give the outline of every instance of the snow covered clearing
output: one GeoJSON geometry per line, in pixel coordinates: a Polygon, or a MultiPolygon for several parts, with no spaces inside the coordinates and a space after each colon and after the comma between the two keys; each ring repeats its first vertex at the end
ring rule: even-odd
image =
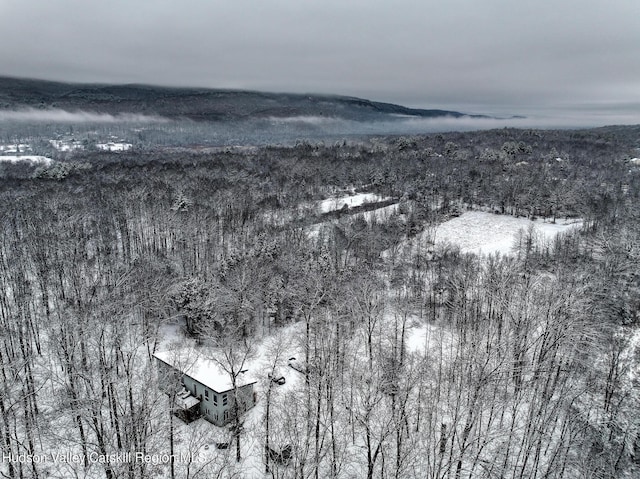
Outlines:
{"type": "Polygon", "coordinates": [[[373,193],[360,193],[355,195],[338,198],[331,198],[317,202],[317,209],[322,213],[328,213],[328,212],[342,209],[346,204],[349,208],[361,206],[365,204],[378,202],[387,200],[389,199],[373,193]]]}
{"type": "Polygon", "coordinates": [[[34,163],[38,163],[49,164],[53,161],[52,159],[47,157],[36,155],[23,155],[19,156],[11,155],[0,155],[0,162],[7,162],[16,163],[22,161],[26,161],[34,163]]]}
{"type": "Polygon", "coordinates": [[[26,151],[31,150],[31,146],[28,144],[8,144],[6,145],[0,145],[0,152],[13,153],[18,153],[26,151]]]}
{"type": "Polygon", "coordinates": [[[67,152],[75,150],[83,150],[84,146],[80,142],[72,140],[49,140],[49,143],[57,150],[63,152],[67,152]]]}
{"type": "Polygon", "coordinates": [[[474,253],[480,255],[486,255],[498,253],[505,255],[510,254],[519,234],[533,228],[535,234],[540,240],[550,241],[558,234],[570,231],[582,226],[582,220],[575,219],[565,220],[558,220],[554,223],[537,220],[533,221],[526,218],[517,218],[512,216],[473,211],[475,212],[466,212],[459,216],[443,223],[432,229],[423,232],[415,238],[405,242],[404,248],[412,248],[422,244],[429,244],[433,242],[437,245],[454,245],[459,247],[462,253],[474,253]]]}
{"type": "Polygon", "coordinates": [[[106,151],[114,152],[123,151],[127,151],[131,149],[133,145],[129,143],[113,142],[106,143],[97,143],[96,146],[99,150],[106,151]]]}
{"type": "Polygon", "coordinates": [[[460,216],[452,219],[438,226],[435,235],[435,244],[454,244],[460,247],[462,253],[491,254],[499,253],[504,255],[509,254],[520,231],[526,231],[532,226],[542,239],[550,240],[560,233],[566,232],[581,226],[583,221],[577,220],[560,220],[555,223],[551,223],[540,220],[533,221],[528,219],[482,212],[466,212],[460,216]]]}

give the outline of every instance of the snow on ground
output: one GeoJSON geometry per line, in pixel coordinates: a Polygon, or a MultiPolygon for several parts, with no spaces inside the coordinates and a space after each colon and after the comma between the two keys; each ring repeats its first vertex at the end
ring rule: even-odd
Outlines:
{"type": "Polygon", "coordinates": [[[363,216],[366,221],[369,222],[373,221],[374,219],[378,221],[383,221],[389,218],[390,216],[398,211],[399,205],[396,203],[391,205],[360,213],[359,214],[363,216]]]}
{"type": "Polygon", "coordinates": [[[159,342],[158,346],[158,350],[162,351],[170,348],[172,343],[178,343],[184,339],[181,329],[182,329],[182,325],[174,321],[175,322],[170,322],[160,325],[158,332],[159,342]]]}
{"type": "Polygon", "coordinates": [[[629,361],[631,365],[628,372],[628,384],[633,388],[635,388],[638,381],[640,381],[640,362],[634,362],[633,358],[640,356],[640,328],[636,328],[632,334],[627,347],[623,353],[623,358],[629,361]]]}
{"type": "Polygon", "coordinates": [[[346,204],[349,208],[354,207],[361,206],[368,203],[373,203],[389,199],[373,193],[360,193],[355,195],[338,198],[331,198],[317,202],[318,209],[321,213],[325,213],[341,209],[346,204]]]}
{"type": "Polygon", "coordinates": [[[629,162],[636,165],[640,164],[640,158],[633,158],[629,160],[629,162]]]}
{"type": "Polygon", "coordinates": [[[21,161],[27,161],[37,163],[50,164],[53,160],[47,157],[35,155],[22,155],[18,156],[14,155],[0,155],[0,162],[8,162],[15,163],[21,161]]]}
{"type": "Polygon", "coordinates": [[[321,232],[331,224],[331,222],[323,222],[321,223],[317,223],[305,228],[305,229],[307,233],[307,237],[310,239],[317,239],[321,232]]]}
{"type": "Polygon", "coordinates": [[[427,356],[431,354],[435,351],[451,351],[453,347],[453,338],[451,333],[446,331],[440,326],[433,324],[422,324],[409,328],[406,343],[407,350],[413,352],[427,356]]]}
{"type": "Polygon", "coordinates": [[[31,146],[28,144],[9,144],[5,145],[0,145],[0,152],[12,153],[16,153],[23,152],[29,150],[31,150],[31,146]]]}
{"type": "Polygon", "coordinates": [[[114,142],[110,142],[106,143],[97,143],[96,146],[99,150],[106,151],[114,152],[121,151],[127,151],[132,148],[132,144],[128,143],[114,142]]]}
{"type": "Polygon", "coordinates": [[[458,351],[457,345],[458,339],[455,334],[442,325],[431,323],[418,322],[407,328],[405,344],[408,353],[416,355],[426,361],[430,361],[439,364],[448,364],[454,360],[458,351]]]}
{"type": "MultiPolygon", "coordinates": [[[[400,204],[392,204],[390,205],[372,210],[359,213],[353,216],[363,217],[370,224],[374,219],[377,221],[384,221],[397,212],[400,204]]],[[[308,237],[312,239],[317,238],[322,230],[328,228],[338,220],[330,220],[311,225],[305,228],[307,232],[308,237]]]]}
{"type": "Polygon", "coordinates": [[[79,142],[71,140],[49,140],[49,143],[57,150],[62,152],[66,152],[74,150],[81,150],[85,147],[79,142]]]}
{"type": "Polygon", "coordinates": [[[529,227],[533,226],[535,231],[545,240],[550,240],[558,234],[581,226],[582,222],[578,220],[559,220],[554,223],[544,222],[540,220],[533,221],[528,219],[482,212],[466,212],[460,216],[445,222],[438,226],[435,233],[435,243],[458,245],[463,253],[490,254],[496,253],[505,254],[510,253],[518,234],[521,230],[527,231],[529,227]]]}

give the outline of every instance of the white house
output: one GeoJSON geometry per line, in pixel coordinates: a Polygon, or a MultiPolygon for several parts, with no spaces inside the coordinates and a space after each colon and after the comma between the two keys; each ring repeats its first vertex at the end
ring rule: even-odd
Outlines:
{"type": "Polygon", "coordinates": [[[203,357],[194,350],[156,352],[154,356],[156,360],[160,388],[175,398],[174,404],[185,418],[193,418],[201,416],[216,425],[222,426],[228,423],[233,419],[234,407],[234,398],[237,398],[240,414],[254,406],[256,401],[254,386],[256,382],[247,371],[240,372],[236,378],[236,389],[235,394],[230,374],[222,369],[219,364],[212,360],[203,357]]]}

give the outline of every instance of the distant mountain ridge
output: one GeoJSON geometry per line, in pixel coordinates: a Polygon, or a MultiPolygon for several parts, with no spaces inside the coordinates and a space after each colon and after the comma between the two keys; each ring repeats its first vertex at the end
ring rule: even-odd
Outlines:
{"type": "Polygon", "coordinates": [[[130,84],[117,85],[107,84],[80,84],[7,77],[0,77],[0,110],[28,108],[43,109],[81,110],[114,115],[128,113],[160,116],[170,118],[186,118],[198,121],[228,121],[265,118],[316,117],[338,118],[359,121],[388,120],[396,116],[426,118],[451,117],[489,118],[483,115],[468,115],[460,112],[435,109],[416,109],[394,104],[379,102],[353,97],[334,95],[277,93],[237,90],[171,87],[130,84]]]}

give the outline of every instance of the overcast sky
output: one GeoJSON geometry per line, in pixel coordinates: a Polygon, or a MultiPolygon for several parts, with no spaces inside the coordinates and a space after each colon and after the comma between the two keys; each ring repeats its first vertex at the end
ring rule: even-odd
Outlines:
{"type": "Polygon", "coordinates": [[[0,0],[0,75],[86,82],[138,83],[344,94],[418,107],[438,107],[483,113],[507,111],[515,114],[539,109],[568,107],[623,111],[633,116],[640,112],[640,0],[207,0],[0,0]]]}

